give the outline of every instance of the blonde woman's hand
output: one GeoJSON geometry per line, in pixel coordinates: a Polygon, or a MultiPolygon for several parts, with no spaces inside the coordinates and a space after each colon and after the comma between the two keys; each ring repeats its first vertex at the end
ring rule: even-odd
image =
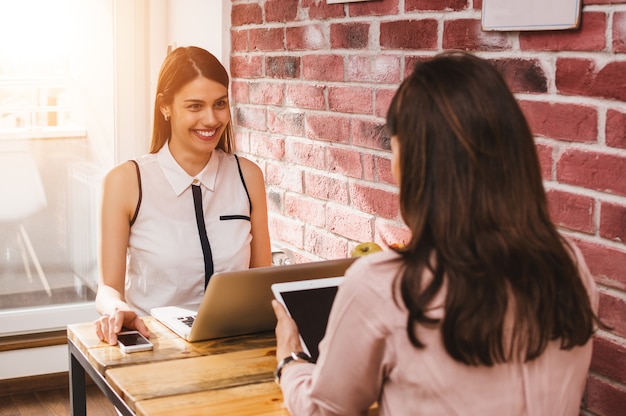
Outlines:
{"type": "Polygon", "coordinates": [[[143,321],[134,311],[127,309],[115,309],[114,311],[108,314],[103,314],[100,318],[95,321],[96,333],[99,339],[113,345],[117,345],[117,334],[122,331],[122,328],[129,330],[137,330],[144,336],[149,337],[149,330],[143,321]]]}

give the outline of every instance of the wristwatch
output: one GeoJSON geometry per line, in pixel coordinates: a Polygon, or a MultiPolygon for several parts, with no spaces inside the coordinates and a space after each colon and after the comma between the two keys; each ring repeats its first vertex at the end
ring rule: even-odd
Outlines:
{"type": "Polygon", "coordinates": [[[275,382],[280,385],[280,380],[282,373],[283,368],[288,364],[294,361],[303,361],[313,363],[312,357],[301,351],[293,352],[288,356],[283,359],[278,363],[274,374],[275,376],[275,382]]]}

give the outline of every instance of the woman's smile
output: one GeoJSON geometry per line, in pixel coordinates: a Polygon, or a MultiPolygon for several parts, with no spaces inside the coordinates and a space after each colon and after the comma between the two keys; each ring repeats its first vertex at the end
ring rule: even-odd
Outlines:
{"type": "Polygon", "coordinates": [[[216,134],[217,130],[218,129],[208,130],[193,129],[192,132],[196,134],[202,140],[211,140],[215,138],[216,138],[216,134]]]}

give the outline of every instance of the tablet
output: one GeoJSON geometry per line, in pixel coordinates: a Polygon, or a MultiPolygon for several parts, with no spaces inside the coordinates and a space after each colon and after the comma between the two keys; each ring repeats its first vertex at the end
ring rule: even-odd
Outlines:
{"type": "Polygon", "coordinates": [[[345,277],[333,277],[311,280],[306,280],[273,284],[272,291],[275,297],[286,309],[297,325],[300,333],[301,343],[305,352],[316,362],[319,355],[318,344],[324,336],[331,308],[339,286],[345,277]]]}

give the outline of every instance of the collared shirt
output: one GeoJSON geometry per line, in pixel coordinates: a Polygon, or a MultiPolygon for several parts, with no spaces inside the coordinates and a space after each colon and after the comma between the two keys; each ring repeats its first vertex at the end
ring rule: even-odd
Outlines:
{"type": "Polygon", "coordinates": [[[204,260],[197,227],[191,185],[195,182],[201,185],[206,231],[211,247],[215,272],[245,269],[249,267],[251,234],[250,203],[235,156],[227,154],[220,150],[214,150],[209,161],[197,176],[189,176],[172,156],[167,144],[158,153],[144,155],[137,159],[140,171],[142,198],[138,214],[130,232],[125,295],[127,303],[141,315],[148,315],[152,307],[195,303],[199,303],[204,293],[204,260]]]}

